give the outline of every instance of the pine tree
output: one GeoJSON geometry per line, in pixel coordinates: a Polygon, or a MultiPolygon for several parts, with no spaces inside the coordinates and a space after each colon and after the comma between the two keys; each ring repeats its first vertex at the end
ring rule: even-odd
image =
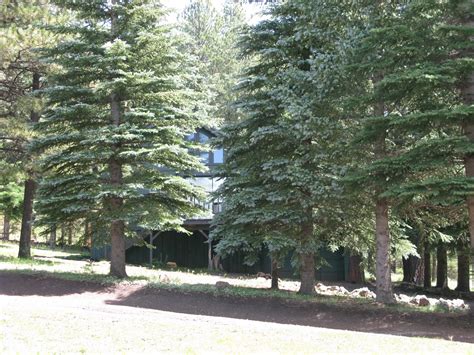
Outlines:
{"type": "MultiPolygon", "coordinates": [[[[409,181],[415,181],[428,173],[424,166],[424,161],[419,158],[410,160],[406,153],[420,143],[424,143],[420,131],[411,129],[406,124],[403,131],[393,131],[393,122],[398,120],[406,122],[415,117],[422,111],[437,104],[439,97],[446,98],[446,92],[441,97],[434,82],[430,82],[428,77],[422,77],[422,71],[427,63],[438,55],[432,46],[434,38],[431,34],[437,23],[423,11],[427,9],[423,4],[416,2],[391,2],[379,1],[374,4],[368,4],[362,12],[363,21],[357,25],[356,43],[352,52],[349,71],[360,87],[354,87],[348,101],[352,117],[361,116],[358,142],[364,145],[353,145],[352,150],[370,148],[371,153],[358,162],[356,179],[352,173],[349,179],[357,183],[357,188],[364,193],[371,191],[375,206],[376,241],[377,249],[376,264],[377,300],[386,303],[393,302],[390,267],[390,257],[393,241],[390,235],[390,220],[394,221],[404,214],[396,216],[397,210],[392,208],[392,217],[389,218],[390,205],[397,206],[403,193],[391,193],[409,181]]],[[[439,12],[427,6],[434,18],[439,18],[439,12]]],[[[432,128],[427,128],[428,133],[432,134],[432,128]]]]}
{"type": "Polygon", "coordinates": [[[7,164],[0,164],[1,171],[5,173],[6,176],[0,175],[0,210],[3,217],[3,237],[7,240],[9,239],[10,231],[12,223],[19,220],[21,216],[23,191],[20,183],[21,179],[21,175],[18,170],[20,170],[7,164]]]}
{"type": "Polygon", "coordinates": [[[283,114],[279,105],[282,101],[270,94],[275,84],[271,71],[282,64],[280,57],[272,55],[271,49],[264,53],[266,48],[271,48],[277,40],[280,33],[274,22],[265,22],[257,26],[241,40],[244,54],[250,57],[261,54],[261,64],[249,69],[247,75],[238,88],[240,92],[238,106],[245,116],[245,120],[224,126],[217,141],[226,151],[226,160],[221,174],[226,177],[218,192],[224,201],[224,210],[214,218],[213,238],[218,239],[217,253],[223,256],[242,250],[246,256],[246,263],[251,264],[255,262],[259,252],[265,243],[272,254],[283,252],[286,248],[294,247],[293,243],[285,238],[285,233],[294,233],[294,223],[289,226],[283,222],[282,210],[287,206],[282,206],[281,211],[274,208],[283,202],[284,198],[279,198],[279,192],[283,185],[268,176],[272,173],[272,163],[269,159],[277,154],[279,144],[278,137],[282,130],[278,125],[277,120],[283,114]],[[264,170],[263,166],[268,162],[268,169],[264,170]],[[268,35],[275,30],[275,35],[268,35]]]}
{"type": "Polygon", "coordinates": [[[189,66],[184,57],[177,53],[178,42],[164,22],[164,11],[157,1],[151,0],[76,1],[72,0],[56,0],[57,6],[74,12],[76,19],[65,25],[55,27],[56,32],[69,34],[71,38],[46,52],[48,59],[58,67],[58,71],[47,79],[50,85],[44,92],[48,99],[48,109],[38,127],[39,137],[35,143],[35,149],[43,152],[41,167],[45,177],[41,181],[37,206],[42,223],[53,226],[82,218],[93,223],[95,229],[105,231],[112,248],[110,274],[119,277],[125,277],[125,237],[141,227],[161,230],[180,229],[182,220],[198,212],[198,208],[190,203],[191,198],[200,198],[200,192],[181,176],[203,168],[199,160],[188,153],[189,145],[184,138],[200,125],[200,118],[191,111],[195,105],[192,93],[187,88],[189,81],[186,70],[189,66]]]}
{"type": "MultiPolygon", "coordinates": [[[[452,49],[457,54],[457,58],[454,59],[456,66],[461,69],[461,74],[459,77],[459,85],[461,100],[458,110],[466,112],[466,117],[461,124],[463,132],[470,144],[471,149],[466,152],[464,156],[464,164],[466,177],[471,184],[474,177],[474,155],[472,152],[472,145],[474,142],[474,123],[470,118],[474,109],[474,51],[472,43],[472,39],[474,32],[474,5],[472,1],[464,0],[451,0],[449,3],[451,11],[448,20],[451,25],[447,28],[452,31],[454,36],[455,41],[449,43],[454,44],[452,49]]],[[[471,247],[474,251],[474,193],[471,188],[467,196],[467,201],[469,220],[469,226],[471,247]]]]}
{"type": "Polygon", "coordinates": [[[64,21],[65,14],[53,14],[50,1],[28,0],[21,0],[15,1],[5,0],[0,5],[1,26],[0,49],[2,62],[0,68],[0,153],[9,161],[20,165],[25,174],[22,219],[18,257],[23,258],[30,258],[30,245],[33,217],[33,203],[36,187],[36,172],[33,165],[34,159],[26,146],[31,137],[31,127],[38,122],[41,103],[34,94],[42,84],[41,79],[47,68],[39,59],[35,48],[41,46],[49,46],[57,41],[57,37],[53,35],[42,26],[49,24],[64,21]]]}
{"type": "Polygon", "coordinates": [[[472,45],[468,37],[473,29],[462,25],[472,14],[472,3],[455,1],[449,2],[428,1],[421,3],[414,2],[409,8],[417,21],[417,29],[411,32],[418,34],[418,44],[412,48],[423,48],[418,65],[405,68],[402,73],[392,77],[383,85],[383,90],[395,92],[409,92],[408,97],[412,103],[410,109],[403,114],[387,116],[393,134],[397,136],[409,134],[417,140],[398,157],[388,160],[388,165],[394,163],[402,168],[407,181],[392,189],[392,196],[412,197],[415,205],[430,205],[437,209],[444,208],[444,215],[456,213],[456,218],[451,220],[451,224],[465,222],[467,216],[460,212],[464,203],[463,198],[467,197],[469,215],[469,196],[472,192],[472,179],[469,175],[472,146],[469,136],[469,118],[472,113],[472,104],[465,94],[473,68],[472,54],[469,49],[472,45]],[[462,163],[464,163],[466,178],[461,173],[462,163]]]}
{"type": "Polygon", "coordinates": [[[239,56],[237,44],[240,33],[245,24],[245,18],[242,6],[232,2],[226,2],[221,12],[217,10],[209,0],[191,2],[184,10],[179,19],[181,31],[187,35],[189,39],[183,50],[187,53],[196,57],[198,80],[196,89],[202,92],[206,104],[203,109],[208,115],[208,126],[215,127],[219,126],[226,122],[236,121],[238,118],[235,111],[231,106],[235,98],[234,86],[236,85],[244,64],[239,56]]]}
{"type": "Polygon", "coordinates": [[[339,114],[337,101],[344,82],[341,69],[343,57],[342,52],[347,38],[343,37],[345,19],[340,15],[344,6],[331,6],[322,1],[288,1],[272,10],[270,19],[255,26],[243,40],[245,53],[257,57],[257,64],[249,69],[248,75],[239,87],[241,95],[238,105],[244,118],[242,122],[225,127],[221,142],[228,151],[224,174],[226,178],[221,190],[225,203],[223,212],[216,219],[214,233],[221,238],[217,249],[224,254],[239,248],[253,256],[263,243],[273,253],[281,254],[293,248],[300,264],[301,292],[307,294],[314,292],[316,252],[330,240],[339,239],[344,223],[344,207],[339,180],[344,170],[343,162],[345,155],[342,148],[344,125],[339,114]],[[334,15],[338,20],[334,25],[334,15]]]}

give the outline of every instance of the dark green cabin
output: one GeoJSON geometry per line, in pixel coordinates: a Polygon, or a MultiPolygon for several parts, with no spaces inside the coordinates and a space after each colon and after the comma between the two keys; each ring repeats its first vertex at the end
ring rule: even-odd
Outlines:
{"type": "MultiPolygon", "coordinates": [[[[174,262],[180,267],[195,269],[197,268],[204,269],[208,267],[208,252],[209,252],[207,240],[199,230],[194,230],[190,236],[183,233],[171,232],[164,232],[159,234],[153,241],[154,249],[153,248],[152,259],[152,263],[164,264],[168,262],[174,262]]],[[[322,249],[319,256],[325,260],[325,265],[318,269],[316,273],[316,279],[323,281],[345,281],[347,270],[347,257],[342,249],[332,252],[326,249],[322,249]]],[[[230,273],[255,274],[259,272],[271,273],[271,261],[267,252],[262,251],[256,264],[249,266],[244,264],[244,255],[237,253],[230,257],[221,260],[221,264],[225,272],[230,273]]],[[[126,258],[128,263],[135,264],[150,264],[150,249],[145,246],[133,246],[126,250],[126,258]]],[[[291,254],[286,259],[283,266],[279,272],[282,278],[291,278],[297,276],[291,264],[291,254]]],[[[208,230],[202,230],[207,235],[208,230]]]]}
{"type": "MultiPolygon", "coordinates": [[[[198,203],[204,210],[202,217],[185,221],[183,226],[193,234],[189,235],[175,232],[153,232],[152,243],[155,247],[151,250],[145,246],[133,246],[131,242],[126,251],[126,262],[134,264],[142,264],[174,262],[180,267],[193,268],[208,268],[214,257],[213,244],[210,249],[207,239],[213,215],[219,212],[222,206],[221,201],[210,200],[206,201],[192,201],[198,203]]],[[[208,152],[196,152],[200,157],[203,163],[208,166],[208,172],[195,174],[190,178],[194,184],[200,186],[209,194],[215,191],[222,182],[221,178],[215,176],[214,172],[216,166],[223,163],[225,158],[225,152],[221,149],[216,149],[208,152]]],[[[320,256],[326,261],[326,265],[317,270],[316,277],[319,280],[343,281],[347,273],[347,258],[342,250],[334,252],[324,249],[320,251],[320,256]]],[[[222,268],[229,273],[255,274],[259,272],[271,273],[271,262],[267,253],[262,252],[257,263],[252,266],[244,265],[244,254],[237,254],[219,261],[222,268]]],[[[205,143],[215,135],[212,131],[204,128],[198,130],[193,134],[187,138],[196,143],[205,143]]],[[[110,253],[110,246],[92,247],[92,259],[107,259],[110,253]]],[[[291,259],[289,255],[280,272],[280,276],[288,278],[294,277],[295,273],[291,265],[291,259]]],[[[149,233],[144,233],[143,238],[149,243],[149,233]]]]}

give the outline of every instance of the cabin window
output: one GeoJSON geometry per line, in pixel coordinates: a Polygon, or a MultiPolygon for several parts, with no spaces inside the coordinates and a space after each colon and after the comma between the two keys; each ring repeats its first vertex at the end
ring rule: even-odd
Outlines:
{"type": "Polygon", "coordinates": [[[202,152],[198,155],[200,155],[201,161],[201,162],[205,164],[209,164],[210,162],[210,156],[209,152],[202,152]]]}
{"type": "Polygon", "coordinates": [[[199,133],[198,134],[198,141],[201,143],[207,143],[209,139],[209,137],[201,132],[199,133]]]}
{"type": "MultiPolygon", "coordinates": [[[[224,153],[223,149],[218,149],[214,151],[196,151],[190,152],[199,156],[202,163],[206,165],[222,164],[224,161],[224,153]]],[[[207,144],[209,143],[210,137],[199,129],[196,133],[190,134],[186,137],[188,141],[191,141],[196,143],[207,144]]]]}
{"type": "Polygon", "coordinates": [[[224,154],[223,149],[218,149],[213,152],[213,163],[216,164],[220,164],[224,162],[224,154]]]}

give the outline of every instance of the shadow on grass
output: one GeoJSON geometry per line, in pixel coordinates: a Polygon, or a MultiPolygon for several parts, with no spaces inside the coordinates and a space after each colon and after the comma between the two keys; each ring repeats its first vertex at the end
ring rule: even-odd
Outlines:
{"type": "Polygon", "coordinates": [[[79,261],[84,260],[90,260],[91,257],[89,253],[83,253],[79,254],[73,254],[66,256],[62,257],[60,256],[56,258],[67,260],[75,260],[79,261]]]}
{"type": "MultiPolygon", "coordinates": [[[[57,277],[68,277],[67,273],[36,272],[26,269],[22,270],[6,270],[0,271],[0,294],[11,296],[61,296],[89,292],[106,292],[108,285],[95,282],[87,282],[87,280],[80,282],[72,282],[65,279],[57,279],[57,277]]],[[[72,277],[75,275],[68,275],[72,277]]]]}
{"type": "MultiPolygon", "coordinates": [[[[267,297],[252,297],[252,290],[247,290],[247,295],[241,293],[237,298],[231,288],[212,292],[199,292],[209,289],[209,285],[183,285],[178,287],[158,288],[143,287],[135,290],[119,299],[107,301],[107,304],[151,309],[170,312],[218,317],[222,317],[288,324],[344,330],[418,337],[441,338],[451,340],[474,343],[474,334],[472,330],[474,325],[473,315],[464,313],[450,314],[436,313],[402,312],[396,308],[379,306],[372,302],[356,302],[342,298],[336,298],[328,296],[312,296],[312,300],[305,301],[305,297],[293,297],[294,293],[287,298],[277,292],[261,290],[256,292],[266,293],[267,297]]],[[[234,290],[239,294],[240,290],[234,290]]]]}
{"type": "Polygon", "coordinates": [[[65,256],[56,255],[54,256],[49,256],[38,254],[37,256],[41,258],[42,259],[60,259],[65,260],[84,261],[84,260],[88,261],[91,259],[89,253],[83,253],[79,254],[75,253],[77,254],[72,254],[65,256]]]}
{"type": "MultiPolygon", "coordinates": [[[[96,274],[48,272],[35,272],[28,269],[0,271],[0,294],[11,296],[62,296],[87,292],[110,293],[112,299],[105,301],[107,305],[134,307],[186,314],[231,318],[334,329],[418,337],[439,338],[474,343],[474,315],[465,313],[434,313],[406,312],[397,307],[384,307],[368,301],[357,301],[341,297],[321,296],[301,296],[291,292],[233,287],[218,289],[210,285],[188,285],[154,284],[150,287],[121,284],[119,293],[113,287],[119,280],[104,275],[96,274]]],[[[129,281],[147,279],[142,277],[135,277],[129,281]]]]}
{"type": "MultiPolygon", "coordinates": [[[[110,276],[101,274],[85,273],[64,272],[37,271],[26,268],[24,269],[0,270],[0,295],[15,296],[62,296],[87,292],[113,292],[113,287],[122,280],[110,276]]],[[[130,277],[127,281],[140,281],[146,279],[143,277],[130,277]]]]}

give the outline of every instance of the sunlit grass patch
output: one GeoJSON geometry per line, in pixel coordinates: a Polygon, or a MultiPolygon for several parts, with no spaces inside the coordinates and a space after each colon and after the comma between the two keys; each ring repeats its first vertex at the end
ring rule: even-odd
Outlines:
{"type": "Polygon", "coordinates": [[[39,259],[31,258],[21,259],[13,256],[1,255],[0,256],[0,263],[5,262],[3,263],[8,263],[18,265],[51,265],[51,266],[55,264],[54,261],[48,260],[39,259]]]}

